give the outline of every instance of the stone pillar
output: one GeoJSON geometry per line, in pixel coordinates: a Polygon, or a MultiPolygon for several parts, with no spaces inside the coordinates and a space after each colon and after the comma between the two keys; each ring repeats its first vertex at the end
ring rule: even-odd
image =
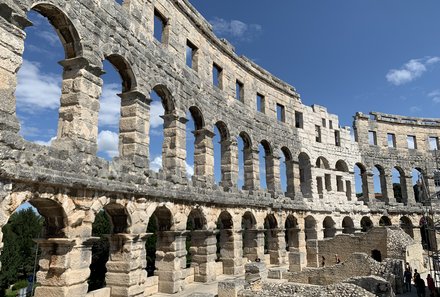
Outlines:
{"type": "Polygon", "coordinates": [[[319,267],[319,262],[318,258],[319,252],[318,240],[308,240],[307,243],[307,267],[319,267]]]}
{"type": "Polygon", "coordinates": [[[382,192],[384,196],[384,201],[388,203],[396,203],[396,200],[394,196],[393,186],[392,179],[392,175],[390,174],[383,174],[385,175],[381,176],[381,181],[383,180],[385,184],[386,185],[382,188],[382,192]],[[385,189],[385,193],[384,191],[385,189]]]}
{"type": "Polygon", "coordinates": [[[269,236],[268,240],[269,245],[268,248],[270,256],[270,264],[280,265],[286,263],[286,249],[285,234],[285,230],[283,229],[268,229],[267,232],[269,236]]]}
{"type": "Polygon", "coordinates": [[[89,63],[85,58],[80,57],[64,60],[59,63],[64,67],[61,100],[61,104],[59,112],[58,129],[57,138],[53,143],[54,146],[63,149],[75,150],[79,152],[85,152],[91,154],[96,154],[97,150],[98,122],[98,117],[100,105],[99,100],[103,83],[100,77],[103,73],[102,69],[89,63]]]}
{"type": "Polygon", "coordinates": [[[365,185],[363,181],[363,191],[364,201],[367,202],[371,202],[375,201],[376,197],[375,198],[374,179],[374,175],[373,171],[365,171],[367,172],[363,173],[363,177],[362,180],[364,180],[365,178],[366,183],[365,185]],[[365,192],[366,190],[367,194],[365,192]]]}
{"type": "Polygon", "coordinates": [[[202,129],[193,132],[195,136],[194,151],[194,177],[197,181],[201,181],[210,184],[214,184],[214,153],[213,142],[212,140],[215,135],[214,133],[206,129],[202,129]]]}
{"type": "Polygon", "coordinates": [[[264,261],[264,229],[254,229],[252,230],[248,229],[244,230],[243,249],[243,256],[247,258],[249,262],[250,261],[255,261],[258,257],[262,261],[264,261]]]}
{"type": "Polygon", "coordinates": [[[295,192],[295,199],[300,199],[297,197],[303,197],[301,186],[300,171],[300,169],[299,162],[295,161],[293,161],[293,174],[294,178],[293,181],[293,185],[295,192]]]}
{"type": "Polygon", "coordinates": [[[237,187],[238,173],[238,146],[236,140],[224,140],[220,142],[221,146],[221,181],[220,185],[226,190],[228,190],[237,187]]]}
{"type": "Polygon", "coordinates": [[[244,183],[243,190],[258,190],[260,185],[259,170],[259,150],[254,150],[250,148],[244,148],[244,183]]]}
{"type": "Polygon", "coordinates": [[[422,232],[420,227],[418,226],[413,226],[412,229],[413,227],[413,232],[414,238],[413,238],[416,243],[422,244],[422,237],[421,232],[422,232]]]}
{"type": "Polygon", "coordinates": [[[156,233],[158,234],[156,253],[156,260],[155,265],[157,269],[155,272],[159,279],[159,292],[173,294],[182,291],[185,286],[185,280],[188,273],[188,269],[186,269],[186,257],[187,253],[186,248],[186,232],[178,231],[161,231],[156,233]]]}
{"type": "Polygon", "coordinates": [[[242,230],[222,229],[220,232],[220,243],[219,241],[220,249],[220,259],[223,264],[223,273],[229,275],[239,275],[244,273],[243,255],[243,251],[242,230]]]}
{"type": "MultiPolygon", "coordinates": [[[[2,57],[0,60],[0,96],[1,100],[0,109],[0,130],[5,130],[16,133],[20,130],[19,122],[16,116],[16,99],[15,94],[17,83],[17,72],[23,61],[22,56],[24,49],[24,40],[26,35],[24,29],[33,24],[26,18],[25,14],[21,16],[17,13],[12,13],[8,16],[4,15],[0,24],[0,48],[0,52],[2,53],[2,57]]],[[[6,12],[10,8],[3,2],[2,9],[6,12]]]]}
{"type": "Polygon", "coordinates": [[[290,228],[285,230],[285,233],[286,231],[288,242],[287,240],[286,244],[289,248],[289,250],[293,248],[298,248],[299,243],[298,239],[298,233],[300,230],[300,229],[296,227],[297,228],[293,227],[295,228],[290,228]]]}
{"type": "Polygon", "coordinates": [[[113,234],[109,236],[110,250],[109,259],[106,265],[107,269],[106,278],[106,285],[111,288],[111,297],[144,296],[144,292],[146,288],[147,271],[146,270],[146,252],[145,245],[147,238],[152,234],[113,234]]]}
{"type": "MultiPolygon", "coordinates": [[[[413,186],[412,180],[412,176],[406,176],[404,177],[405,183],[405,187],[406,199],[406,204],[409,205],[414,205],[416,204],[413,186]]],[[[402,194],[403,196],[403,193],[402,194]]]]}
{"type": "Polygon", "coordinates": [[[275,196],[281,193],[280,170],[280,157],[275,155],[270,155],[265,157],[266,173],[267,190],[275,196]]]}
{"type": "Polygon", "coordinates": [[[86,295],[88,290],[88,285],[87,281],[91,272],[89,268],[91,261],[92,253],[91,249],[93,240],[80,242],[75,239],[59,238],[51,238],[49,239],[42,239],[36,240],[40,249],[41,253],[39,264],[40,269],[37,273],[37,282],[41,284],[35,290],[35,297],[48,297],[46,296],[69,297],[76,296],[81,297],[86,295]]]}
{"type": "Polygon", "coordinates": [[[183,117],[179,117],[175,112],[171,114],[167,114],[162,117],[164,121],[164,138],[162,152],[162,167],[168,179],[176,182],[181,178],[187,179],[186,168],[186,146],[185,142],[186,136],[186,125],[187,119],[183,117]]]}
{"type": "Polygon", "coordinates": [[[216,280],[216,265],[215,261],[217,257],[216,253],[217,249],[216,244],[216,232],[207,230],[196,230],[191,232],[191,243],[190,252],[192,257],[191,260],[191,267],[194,267],[194,282],[208,282],[216,280]]]}
{"type": "Polygon", "coordinates": [[[150,107],[151,99],[147,98],[142,94],[136,91],[133,91],[120,94],[121,100],[121,114],[119,130],[120,156],[121,159],[126,160],[136,167],[141,168],[148,168],[149,164],[149,149],[150,107]]]}
{"type": "Polygon", "coordinates": [[[295,194],[295,183],[294,166],[295,166],[294,162],[290,160],[286,160],[285,162],[286,172],[286,182],[287,186],[285,196],[293,199],[295,194]]]}

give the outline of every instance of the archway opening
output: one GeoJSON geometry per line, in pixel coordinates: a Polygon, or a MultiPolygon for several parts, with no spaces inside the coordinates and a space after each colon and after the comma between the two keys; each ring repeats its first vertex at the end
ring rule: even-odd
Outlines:
{"type": "Polygon", "coordinates": [[[326,238],[330,238],[335,236],[336,232],[336,225],[334,221],[331,217],[327,216],[324,220],[323,223],[322,228],[323,226],[323,237],[326,238]]]}
{"type": "Polygon", "coordinates": [[[247,258],[248,261],[254,261],[262,256],[259,251],[259,248],[257,239],[256,220],[254,216],[251,212],[247,211],[242,217],[242,231],[243,253],[243,257],[247,258]]]}
{"type": "Polygon", "coordinates": [[[297,220],[293,215],[289,215],[286,220],[285,225],[285,232],[286,250],[289,251],[292,249],[299,248],[299,240],[298,236],[299,232],[298,224],[297,220]]]}
{"type": "Polygon", "coordinates": [[[406,233],[414,239],[414,235],[412,222],[411,221],[408,217],[404,216],[400,218],[400,228],[406,233]]]}
{"type": "Polygon", "coordinates": [[[422,170],[419,168],[415,168],[411,171],[413,188],[414,193],[414,197],[416,202],[422,202],[424,197],[423,190],[422,182],[423,174],[422,170]]]}
{"type": "Polygon", "coordinates": [[[382,256],[380,251],[376,249],[375,249],[371,251],[371,257],[375,260],[379,262],[382,262],[382,256]]]}
{"type": "Polygon", "coordinates": [[[214,170],[215,182],[227,188],[232,187],[232,182],[236,183],[232,179],[232,157],[231,146],[232,144],[230,140],[229,132],[225,123],[220,121],[215,124],[214,131],[215,135],[213,139],[214,149],[214,170]]]}
{"type": "Polygon", "coordinates": [[[360,224],[361,224],[361,231],[364,232],[368,232],[374,226],[372,220],[368,217],[364,217],[366,216],[362,217],[360,224]]]}
{"type": "Polygon", "coordinates": [[[391,222],[390,218],[387,216],[382,216],[379,221],[379,226],[390,226],[392,225],[391,222]]]}
{"type": "Polygon", "coordinates": [[[419,223],[422,242],[422,245],[425,250],[434,251],[437,249],[437,244],[434,224],[431,218],[425,216],[421,218],[419,223]]]}
{"type": "Polygon", "coordinates": [[[72,92],[71,88],[64,88],[62,95],[63,75],[63,69],[58,62],[64,59],[74,58],[81,54],[82,50],[79,37],[73,24],[60,9],[52,5],[44,3],[35,5],[27,15],[33,26],[25,28],[26,38],[24,42],[23,62],[17,74],[16,103],[16,113],[20,123],[20,134],[27,140],[42,145],[50,146],[57,137],[57,128],[61,119],[61,96],[72,92]]]}
{"type": "Polygon", "coordinates": [[[245,190],[251,190],[253,186],[253,164],[252,149],[252,145],[251,140],[247,133],[241,132],[238,138],[239,162],[239,169],[238,180],[237,182],[240,187],[245,190]]]}
{"type": "Polygon", "coordinates": [[[373,169],[373,176],[374,184],[375,198],[382,201],[385,201],[387,192],[386,187],[385,171],[384,170],[380,165],[375,165],[373,169]]]}
{"type": "Polygon", "coordinates": [[[342,233],[347,234],[351,234],[355,233],[355,230],[353,220],[349,217],[345,217],[342,222],[342,233]]]}
{"type": "Polygon", "coordinates": [[[235,260],[234,255],[235,250],[234,243],[234,237],[233,222],[232,217],[228,211],[222,211],[217,221],[217,228],[219,231],[217,235],[217,261],[222,262],[223,266],[223,273],[229,275],[234,275],[235,260]]]}
{"type": "Polygon", "coordinates": [[[293,198],[295,193],[294,184],[294,166],[293,159],[292,155],[290,151],[287,147],[282,147],[281,149],[281,153],[282,159],[280,160],[281,164],[280,166],[281,178],[280,177],[281,186],[284,192],[287,197],[293,198]]]}
{"type": "Polygon", "coordinates": [[[197,163],[201,163],[206,152],[206,150],[203,139],[204,138],[202,129],[204,128],[204,121],[203,116],[200,110],[196,106],[191,106],[186,116],[188,120],[186,124],[186,170],[187,176],[189,179],[195,174],[200,176],[201,172],[197,172],[197,166],[203,164],[195,164],[197,163]]]}
{"type": "Polygon", "coordinates": [[[278,244],[277,231],[278,233],[277,224],[278,226],[277,221],[274,215],[272,214],[268,214],[265,219],[264,224],[265,233],[263,234],[265,235],[264,242],[264,253],[269,255],[270,259],[270,264],[275,264],[277,256],[278,250],[279,245],[278,244]]]}
{"type": "Polygon", "coordinates": [[[271,183],[273,179],[271,177],[271,173],[273,173],[272,152],[272,150],[269,143],[265,140],[263,140],[259,145],[258,150],[259,148],[259,164],[260,184],[260,188],[262,189],[266,189],[273,190],[271,183]]]}
{"type": "Polygon", "coordinates": [[[312,181],[311,164],[309,156],[305,153],[300,153],[298,159],[299,159],[299,163],[300,183],[301,191],[304,197],[311,197],[312,191],[312,181]]]}
{"type": "Polygon", "coordinates": [[[308,240],[316,240],[317,238],[316,224],[316,220],[311,216],[307,216],[305,219],[305,239],[308,240]]]}
{"type": "Polygon", "coordinates": [[[356,197],[360,200],[362,201],[368,199],[369,194],[368,187],[368,178],[366,169],[364,165],[360,163],[356,163],[354,167],[355,183],[356,197]]]}

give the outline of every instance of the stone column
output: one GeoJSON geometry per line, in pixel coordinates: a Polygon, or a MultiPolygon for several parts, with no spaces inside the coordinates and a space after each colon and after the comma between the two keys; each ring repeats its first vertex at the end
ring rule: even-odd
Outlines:
{"type": "Polygon", "coordinates": [[[248,190],[258,190],[260,185],[259,170],[259,150],[254,150],[250,148],[244,148],[244,184],[243,189],[248,190]]]}
{"type": "MultiPolygon", "coordinates": [[[[404,178],[405,182],[405,186],[406,200],[407,205],[414,205],[416,204],[413,186],[412,181],[412,176],[405,176],[404,178]]],[[[403,196],[403,193],[402,194],[403,196]]]]}
{"type": "Polygon", "coordinates": [[[194,282],[208,282],[216,280],[216,266],[215,261],[217,257],[216,253],[217,249],[216,244],[216,232],[207,230],[196,230],[191,232],[191,243],[190,252],[192,257],[191,260],[191,266],[194,267],[194,282]]]}
{"type": "Polygon", "coordinates": [[[220,259],[223,264],[223,273],[229,275],[239,275],[244,273],[243,252],[242,230],[222,229],[220,232],[220,243],[219,241],[220,249],[220,259]]]}
{"type": "Polygon", "coordinates": [[[295,166],[294,162],[290,160],[286,160],[285,162],[286,170],[286,182],[287,186],[285,196],[293,199],[295,194],[295,183],[294,166],[295,166]]]}
{"type": "Polygon", "coordinates": [[[381,176],[381,181],[383,180],[385,184],[382,189],[382,192],[384,196],[384,201],[388,203],[396,203],[396,200],[394,196],[393,186],[392,179],[392,175],[390,174],[383,174],[385,175],[381,176]],[[385,189],[385,193],[384,191],[385,189]]]}
{"type": "Polygon", "coordinates": [[[285,230],[283,229],[271,229],[267,230],[267,231],[269,235],[270,235],[268,239],[269,241],[269,246],[268,248],[270,256],[270,264],[280,265],[286,263],[286,249],[285,234],[285,230]]]}
{"type": "Polygon", "coordinates": [[[151,99],[147,98],[142,94],[136,91],[133,91],[120,94],[121,100],[121,114],[119,130],[120,158],[139,168],[148,168],[149,164],[149,146],[150,106],[151,99]]]}
{"type": "Polygon", "coordinates": [[[157,232],[158,238],[157,237],[156,260],[155,265],[157,269],[155,272],[159,279],[159,292],[173,294],[182,291],[185,286],[185,280],[188,275],[188,269],[186,269],[186,257],[187,253],[186,248],[186,231],[162,231],[157,232]]]}
{"type": "Polygon", "coordinates": [[[80,297],[85,296],[88,290],[88,285],[87,281],[91,272],[89,268],[91,262],[92,252],[91,250],[93,239],[88,240],[81,242],[77,239],[57,238],[51,238],[49,239],[42,239],[36,240],[41,251],[39,265],[40,269],[37,273],[37,282],[41,284],[35,290],[35,297],[48,297],[46,296],[69,297],[76,296],[80,297]]]}
{"type": "Polygon", "coordinates": [[[179,117],[175,112],[171,114],[167,114],[162,117],[164,121],[164,138],[162,152],[162,167],[168,179],[177,182],[181,179],[187,179],[186,168],[186,146],[185,142],[186,136],[186,125],[187,119],[183,117],[179,117]]]}
{"type": "Polygon", "coordinates": [[[221,146],[221,181],[220,185],[226,190],[228,190],[237,187],[238,173],[238,146],[236,140],[224,140],[220,142],[221,146]]]}
{"type": "MultiPolygon", "coordinates": [[[[24,49],[24,40],[26,35],[24,29],[32,24],[26,17],[25,15],[20,15],[17,13],[11,13],[9,17],[3,16],[0,26],[0,50],[2,57],[0,60],[0,96],[1,100],[0,109],[0,130],[5,130],[16,133],[20,130],[19,122],[16,116],[16,99],[15,94],[17,83],[17,72],[23,61],[22,56],[24,49]]],[[[1,10],[8,11],[10,8],[4,2],[1,10]]]]}
{"type": "Polygon", "coordinates": [[[366,179],[365,180],[366,182],[364,183],[363,181],[363,191],[364,201],[367,202],[371,202],[375,201],[376,197],[375,199],[374,179],[374,175],[373,171],[366,171],[366,172],[362,174],[362,180],[366,179]],[[367,193],[364,192],[366,191],[367,193]]]}
{"type": "Polygon", "coordinates": [[[100,106],[99,100],[103,83],[100,77],[103,73],[102,69],[89,63],[85,58],[80,57],[64,60],[59,63],[64,67],[61,100],[61,104],[59,112],[58,129],[57,138],[52,144],[58,148],[65,149],[74,150],[91,154],[96,154],[97,150],[98,122],[98,117],[100,106]]]}
{"type": "Polygon", "coordinates": [[[266,173],[267,188],[269,192],[273,195],[277,195],[281,193],[280,170],[280,157],[275,155],[270,155],[265,157],[266,173]]]}
{"type": "Polygon", "coordinates": [[[293,177],[294,177],[293,181],[293,185],[295,193],[295,198],[296,200],[300,198],[297,197],[303,197],[302,191],[301,188],[300,171],[299,162],[295,161],[293,161],[293,177]]]}
{"type": "Polygon", "coordinates": [[[262,261],[264,261],[264,229],[248,229],[244,230],[243,249],[243,256],[247,258],[250,261],[255,261],[257,257],[262,261]]]}
{"type": "Polygon", "coordinates": [[[113,234],[109,236],[110,250],[109,259],[106,265],[107,269],[106,278],[106,285],[111,288],[111,297],[144,296],[144,292],[146,288],[147,271],[146,270],[146,252],[145,245],[147,238],[152,234],[113,234]]]}
{"type": "Polygon", "coordinates": [[[201,181],[205,183],[212,184],[214,183],[214,153],[213,142],[212,140],[215,135],[214,133],[206,129],[202,129],[193,132],[195,136],[194,151],[194,177],[197,181],[201,181]]]}

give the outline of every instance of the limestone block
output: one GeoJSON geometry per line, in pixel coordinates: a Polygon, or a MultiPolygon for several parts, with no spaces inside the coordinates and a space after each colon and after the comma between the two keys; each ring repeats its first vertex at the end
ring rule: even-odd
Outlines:
{"type": "Polygon", "coordinates": [[[245,281],[236,279],[234,280],[230,280],[220,281],[218,284],[218,297],[237,297],[239,292],[239,291],[244,289],[245,281]]]}
{"type": "Polygon", "coordinates": [[[245,277],[246,281],[253,282],[264,279],[267,279],[268,272],[266,266],[263,262],[253,262],[251,263],[247,263],[245,266],[245,277]]]}
{"type": "Polygon", "coordinates": [[[283,278],[283,274],[287,272],[287,268],[270,268],[268,271],[268,278],[275,279],[281,279],[283,278]]]}
{"type": "Polygon", "coordinates": [[[306,254],[303,252],[289,252],[289,271],[291,272],[295,272],[302,271],[302,270],[306,265],[306,254]]]}
{"type": "Polygon", "coordinates": [[[101,289],[89,292],[85,297],[110,297],[111,291],[111,289],[109,288],[103,288],[101,289]]]}

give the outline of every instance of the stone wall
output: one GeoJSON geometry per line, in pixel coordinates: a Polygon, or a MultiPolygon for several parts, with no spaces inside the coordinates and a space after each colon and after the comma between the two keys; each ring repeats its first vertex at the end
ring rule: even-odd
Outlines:
{"type": "Polygon", "coordinates": [[[416,133],[418,138],[440,135],[440,128],[435,120],[419,119],[414,121],[369,119],[358,113],[355,123],[358,142],[350,140],[350,128],[340,128],[338,118],[324,107],[303,105],[296,90],[246,58],[237,55],[230,44],[216,37],[207,21],[185,0],[125,0],[122,6],[112,0],[37,1],[31,0],[0,0],[0,195],[0,225],[4,226],[13,212],[26,201],[31,204],[46,218],[46,231],[40,245],[42,256],[38,278],[42,285],[37,290],[36,296],[86,296],[93,240],[91,229],[97,213],[104,210],[112,219],[111,254],[108,266],[108,284],[122,296],[139,296],[152,294],[157,290],[168,293],[181,292],[189,282],[215,280],[219,268],[216,264],[216,232],[220,231],[220,241],[225,244],[220,253],[224,274],[241,274],[245,257],[258,257],[276,265],[286,261],[286,233],[288,248],[306,253],[306,239],[321,239],[341,233],[352,233],[363,229],[362,220],[367,219],[377,227],[385,216],[393,225],[400,225],[403,218],[416,240],[421,241],[419,226],[425,206],[411,199],[409,189],[405,201],[396,204],[389,190],[392,186],[388,170],[383,174],[385,199],[375,200],[372,172],[373,165],[380,164],[386,169],[395,164],[405,169],[406,189],[412,188],[407,168],[428,168],[424,174],[432,192],[433,154],[422,144],[415,150],[397,149],[395,154],[364,143],[370,126],[377,126],[377,131],[397,130],[402,135],[416,133]],[[17,72],[22,65],[26,27],[32,25],[26,15],[32,9],[47,17],[61,36],[66,58],[60,62],[63,69],[57,139],[48,147],[25,141],[19,133],[20,126],[16,111],[17,72]],[[103,63],[105,59],[118,69],[122,80],[119,157],[109,161],[97,157],[98,118],[102,88],[103,63]],[[151,91],[160,95],[165,111],[164,120],[163,169],[157,173],[150,170],[149,140],[151,91]],[[146,228],[151,218],[157,221],[159,227],[155,278],[147,277],[144,245],[148,236],[146,228]],[[186,174],[186,125],[188,112],[196,120],[195,175],[189,180],[186,174]],[[212,140],[216,126],[221,131],[222,181],[214,182],[214,157],[212,140]],[[186,238],[190,231],[197,237],[192,248],[197,260],[190,269],[186,268],[186,238]],[[259,177],[259,143],[265,147],[267,187],[261,187],[259,177]],[[362,167],[363,196],[356,198],[354,170],[355,163],[362,167]],[[185,64],[186,45],[189,41],[198,48],[196,60],[191,68],[185,64]],[[161,16],[165,23],[162,41],[153,37],[154,14],[161,16]],[[238,188],[238,153],[244,156],[245,187],[238,188]],[[283,154],[286,161],[287,191],[282,191],[280,181],[280,158],[283,154]],[[213,85],[212,68],[214,63],[224,69],[218,86],[213,85]],[[264,113],[256,110],[256,93],[265,96],[264,113]],[[243,84],[243,97],[236,99],[235,89],[237,79],[243,84]],[[276,114],[277,103],[284,106],[284,118],[278,121],[276,114]],[[186,230],[190,219],[199,221],[198,230],[186,230]],[[244,152],[238,152],[238,136],[245,142],[244,152]],[[270,237],[270,250],[264,250],[264,236],[270,237]],[[126,278],[113,277],[122,273],[126,278]]]}

